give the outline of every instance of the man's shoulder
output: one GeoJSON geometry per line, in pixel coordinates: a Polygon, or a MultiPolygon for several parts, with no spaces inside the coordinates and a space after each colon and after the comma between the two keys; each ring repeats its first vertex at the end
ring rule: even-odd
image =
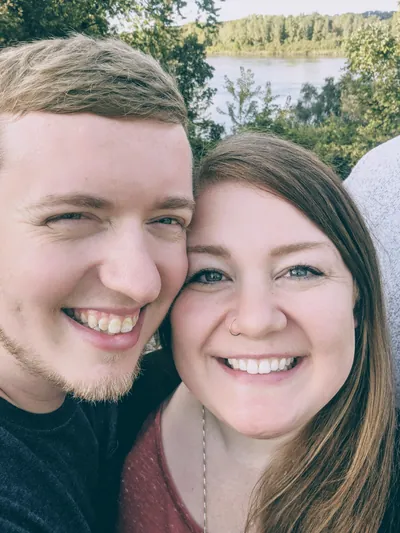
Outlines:
{"type": "Polygon", "coordinates": [[[0,402],[0,533],[72,533],[78,531],[84,533],[95,531],[95,512],[93,503],[100,479],[99,464],[104,455],[107,455],[109,446],[108,435],[112,415],[108,414],[109,408],[105,405],[91,405],[68,398],[61,408],[55,412],[44,415],[36,415],[19,410],[4,402],[0,402]]]}

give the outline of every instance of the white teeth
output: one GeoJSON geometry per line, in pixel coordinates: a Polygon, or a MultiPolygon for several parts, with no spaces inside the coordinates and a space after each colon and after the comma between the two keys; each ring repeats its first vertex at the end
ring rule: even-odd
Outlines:
{"type": "Polygon", "coordinates": [[[132,319],[129,317],[128,317],[124,319],[121,326],[121,332],[123,333],[131,332],[134,326],[132,319]]]}
{"type": "Polygon", "coordinates": [[[295,360],[292,356],[291,358],[271,359],[263,359],[259,360],[253,359],[227,359],[228,364],[231,368],[245,372],[252,375],[261,374],[268,374],[272,372],[286,371],[290,369],[295,360]]]}
{"type": "Polygon", "coordinates": [[[243,371],[247,371],[247,364],[246,360],[242,359],[240,359],[239,362],[239,369],[243,371]]]}
{"type": "Polygon", "coordinates": [[[110,322],[108,326],[108,332],[111,334],[116,334],[120,333],[121,329],[121,320],[117,318],[113,318],[110,322]]]}
{"type": "Polygon", "coordinates": [[[279,370],[284,370],[286,366],[287,362],[287,360],[285,359],[281,359],[279,362],[279,370]]]}
{"type": "Polygon", "coordinates": [[[258,364],[256,360],[250,359],[247,362],[247,373],[252,374],[258,374],[258,364]]]}
{"type": "Polygon", "coordinates": [[[139,312],[134,316],[130,315],[124,317],[120,317],[116,315],[103,313],[95,310],[89,310],[85,311],[74,311],[75,318],[83,324],[91,329],[110,335],[114,335],[122,333],[128,333],[132,331],[136,324],[139,318],[139,312]]]}
{"type": "Polygon", "coordinates": [[[96,317],[92,314],[89,314],[88,317],[88,326],[93,329],[94,329],[98,326],[98,322],[96,317]]]}
{"type": "Polygon", "coordinates": [[[99,329],[104,332],[108,330],[109,325],[108,322],[108,318],[104,317],[103,317],[99,320],[98,325],[99,329]]]}
{"type": "Polygon", "coordinates": [[[271,371],[273,371],[273,372],[278,370],[279,368],[279,363],[278,359],[272,359],[271,362],[271,371]]]}
{"type": "Polygon", "coordinates": [[[271,372],[271,368],[270,361],[267,359],[265,360],[260,361],[259,366],[259,373],[262,374],[268,374],[271,372]]]}

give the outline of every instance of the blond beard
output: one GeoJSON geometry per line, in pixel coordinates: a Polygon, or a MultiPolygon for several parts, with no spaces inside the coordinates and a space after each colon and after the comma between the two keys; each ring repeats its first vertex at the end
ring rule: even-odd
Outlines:
{"type": "MultiPolygon", "coordinates": [[[[0,343],[14,358],[20,367],[34,377],[39,377],[47,381],[48,384],[78,399],[90,402],[107,401],[117,402],[123,396],[128,393],[140,372],[140,358],[132,372],[118,376],[110,376],[102,378],[96,382],[92,382],[83,380],[79,381],[71,382],[53,370],[34,353],[30,350],[27,350],[17,342],[13,340],[5,334],[4,330],[0,329],[0,343]]],[[[106,355],[106,364],[112,364],[122,356],[118,353],[106,355]]]]}

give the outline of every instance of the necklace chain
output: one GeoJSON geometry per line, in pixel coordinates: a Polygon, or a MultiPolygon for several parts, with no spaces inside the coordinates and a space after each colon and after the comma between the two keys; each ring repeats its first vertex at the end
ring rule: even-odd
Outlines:
{"type": "Polygon", "coordinates": [[[203,464],[203,533],[207,533],[208,530],[207,525],[207,466],[206,443],[207,439],[206,424],[206,415],[205,408],[206,407],[202,406],[202,452],[203,458],[202,456],[203,464]]]}

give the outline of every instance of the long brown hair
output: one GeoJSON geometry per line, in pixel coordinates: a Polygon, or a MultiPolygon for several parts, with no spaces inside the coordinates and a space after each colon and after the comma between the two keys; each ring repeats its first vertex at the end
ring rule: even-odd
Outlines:
{"type": "Polygon", "coordinates": [[[355,312],[357,321],[355,357],[353,368],[345,384],[327,406],[321,410],[296,439],[280,455],[263,476],[254,491],[245,532],[272,533],[320,533],[324,532],[345,533],[378,533],[389,497],[392,472],[396,421],[392,365],[387,337],[383,299],[377,259],[372,241],[358,210],[335,174],[311,153],[291,143],[265,134],[246,133],[225,139],[202,162],[195,179],[196,194],[213,184],[223,181],[234,181],[267,190],[290,202],[322,230],[337,248],[353,277],[358,294],[355,312]]]}

